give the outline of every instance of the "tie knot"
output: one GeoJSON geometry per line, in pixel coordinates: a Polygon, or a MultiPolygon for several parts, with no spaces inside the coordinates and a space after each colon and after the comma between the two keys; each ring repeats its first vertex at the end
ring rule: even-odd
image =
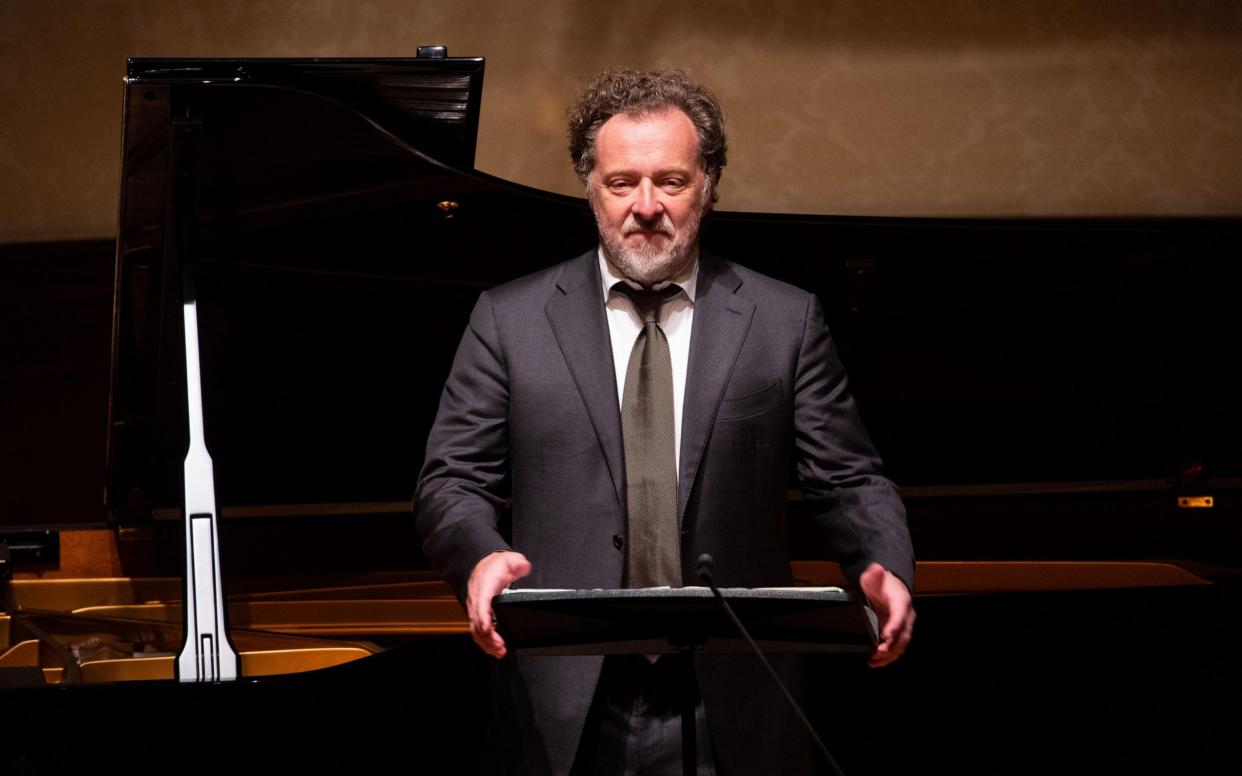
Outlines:
{"type": "Polygon", "coordinates": [[[618,282],[613,286],[613,290],[629,298],[644,324],[658,321],[660,309],[665,302],[680,293],[681,289],[678,285],[671,283],[661,289],[656,290],[636,289],[624,282],[618,282]]]}

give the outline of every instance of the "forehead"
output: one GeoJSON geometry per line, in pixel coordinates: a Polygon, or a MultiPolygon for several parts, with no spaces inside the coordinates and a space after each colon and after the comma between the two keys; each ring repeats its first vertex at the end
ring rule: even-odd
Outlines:
{"type": "Polygon", "coordinates": [[[666,108],[656,112],[639,114],[617,114],[604,123],[596,138],[596,168],[600,170],[640,168],[695,170],[699,160],[698,137],[694,125],[684,112],[676,108],[666,108]]]}

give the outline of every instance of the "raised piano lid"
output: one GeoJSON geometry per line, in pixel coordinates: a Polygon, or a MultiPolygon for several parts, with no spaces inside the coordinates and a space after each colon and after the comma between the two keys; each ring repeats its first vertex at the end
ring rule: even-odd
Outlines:
{"type": "Polygon", "coordinates": [[[466,166],[472,165],[482,74],[480,59],[429,60],[131,61],[126,97],[109,468],[109,504],[174,509],[179,503],[180,479],[171,460],[185,444],[179,333],[166,317],[179,297],[181,263],[195,262],[201,319],[208,441],[214,457],[230,458],[219,475],[222,503],[238,505],[347,502],[401,499],[398,487],[374,488],[369,456],[349,451],[371,447],[370,438],[409,382],[367,384],[366,372],[382,374],[395,353],[372,343],[385,306],[402,304],[400,289],[384,290],[385,280],[399,277],[426,244],[415,208],[448,172],[406,144],[417,135],[428,152],[466,166]],[[406,240],[394,241],[357,220],[369,218],[406,230],[406,240]]]}

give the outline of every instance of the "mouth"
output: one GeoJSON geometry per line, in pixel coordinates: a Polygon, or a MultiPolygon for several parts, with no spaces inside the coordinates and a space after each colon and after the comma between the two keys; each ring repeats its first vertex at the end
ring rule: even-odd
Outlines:
{"type": "Polygon", "coordinates": [[[661,237],[670,239],[674,236],[662,229],[639,229],[627,229],[623,234],[624,238],[636,237],[649,241],[661,237]]]}

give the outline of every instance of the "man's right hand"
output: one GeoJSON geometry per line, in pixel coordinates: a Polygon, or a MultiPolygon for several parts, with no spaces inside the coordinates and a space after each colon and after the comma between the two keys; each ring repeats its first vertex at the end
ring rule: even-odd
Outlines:
{"type": "Polygon", "coordinates": [[[504,657],[506,650],[505,642],[497,632],[491,603],[493,598],[515,581],[528,575],[531,570],[531,564],[522,553],[511,551],[499,551],[487,555],[477,563],[470,576],[467,587],[466,611],[469,617],[473,641],[486,653],[498,659],[504,657]]]}

